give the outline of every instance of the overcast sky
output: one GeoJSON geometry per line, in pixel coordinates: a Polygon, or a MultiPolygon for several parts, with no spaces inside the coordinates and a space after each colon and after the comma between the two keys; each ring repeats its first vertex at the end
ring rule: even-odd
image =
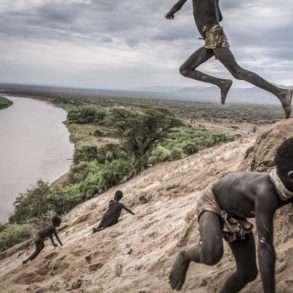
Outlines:
{"type": "MultiPolygon", "coordinates": [[[[191,0],[188,1],[172,22],[163,17],[176,1],[168,0],[0,0],[0,35],[1,39],[0,50],[0,82],[32,83],[36,84],[59,85],[108,89],[136,89],[152,87],[184,86],[203,86],[198,82],[194,82],[179,75],[178,68],[192,52],[202,45],[202,41],[198,39],[199,35],[194,24],[192,13],[191,0]]],[[[220,0],[224,18],[223,23],[234,53],[240,64],[249,69],[254,70],[273,82],[286,85],[293,85],[293,33],[292,0],[220,0]]],[[[200,69],[206,72],[225,77],[230,76],[216,60],[211,60],[200,69]]],[[[248,86],[243,82],[238,82],[235,86],[248,86]]]]}

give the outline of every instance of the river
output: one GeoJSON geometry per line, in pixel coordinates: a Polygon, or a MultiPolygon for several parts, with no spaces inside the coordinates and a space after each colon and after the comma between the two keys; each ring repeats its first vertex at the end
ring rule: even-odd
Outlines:
{"type": "Polygon", "coordinates": [[[0,222],[5,223],[13,210],[13,202],[19,194],[34,186],[39,179],[46,181],[51,183],[59,177],[69,171],[74,150],[74,146],[69,139],[69,132],[63,123],[66,119],[66,112],[62,109],[56,107],[48,103],[28,98],[14,97],[8,97],[14,104],[6,109],[0,110],[0,222]]]}

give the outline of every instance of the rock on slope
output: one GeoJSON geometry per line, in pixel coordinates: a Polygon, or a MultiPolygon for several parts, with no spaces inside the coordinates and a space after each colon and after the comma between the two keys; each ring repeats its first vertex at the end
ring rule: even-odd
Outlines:
{"type": "MultiPolygon", "coordinates": [[[[22,267],[21,261],[30,251],[19,252],[0,261],[0,292],[63,292],[148,293],[163,293],[172,292],[167,281],[170,268],[179,250],[186,245],[191,245],[199,240],[195,218],[196,202],[201,190],[225,173],[241,169],[255,168],[257,162],[272,160],[276,145],[293,133],[293,119],[277,124],[257,138],[257,144],[254,137],[243,138],[237,141],[205,150],[200,153],[179,161],[161,164],[147,170],[137,177],[75,208],[66,218],[65,223],[70,227],[60,234],[65,245],[62,249],[52,249],[49,243],[41,256],[32,263],[22,267]],[[90,233],[93,226],[101,217],[114,190],[120,188],[126,193],[125,202],[136,212],[136,216],[124,215],[118,225],[94,235],[90,233]]],[[[228,275],[233,271],[234,263],[230,253],[227,248],[224,258],[216,267],[191,264],[183,292],[192,292],[203,293],[216,292],[228,275]]],[[[278,292],[292,292],[293,276],[290,266],[293,262],[293,234],[289,231],[293,224],[287,224],[287,214],[291,209],[287,207],[278,214],[276,240],[278,256],[278,292]]],[[[259,279],[242,292],[262,292],[259,279]]]]}

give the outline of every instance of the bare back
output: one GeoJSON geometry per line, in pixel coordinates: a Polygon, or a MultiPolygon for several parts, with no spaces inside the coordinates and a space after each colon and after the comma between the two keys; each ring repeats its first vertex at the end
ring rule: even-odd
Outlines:
{"type": "Polygon", "coordinates": [[[262,203],[265,207],[264,200],[266,205],[271,207],[272,211],[278,208],[281,204],[274,186],[267,173],[253,172],[234,172],[236,173],[231,173],[223,177],[214,185],[213,190],[217,201],[221,208],[235,216],[248,218],[255,217],[256,206],[258,202],[262,203]]]}
{"type": "Polygon", "coordinates": [[[219,0],[192,0],[193,2],[193,11],[195,22],[198,28],[199,32],[203,35],[205,30],[205,26],[207,28],[213,27],[211,26],[218,24],[222,19],[222,15],[219,6],[219,0]]]}

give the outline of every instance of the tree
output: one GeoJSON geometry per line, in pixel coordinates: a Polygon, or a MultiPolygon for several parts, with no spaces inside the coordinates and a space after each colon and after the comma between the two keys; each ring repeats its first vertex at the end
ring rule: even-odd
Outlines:
{"type": "Polygon", "coordinates": [[[10,217],[10,222],[20,224],[26,223],[34,219],[38,219],[45,218],[50,210],[50,206],[47,198],[50,191],[49,185],[40,179],[37,183],[37,186],[31,189],[27,190],[27,192],[20,194],[16,199],[14,203],[15,210],[13,216],[10,217]]]}
{"type": "Polygon", "coordinates": [[[157,108],[144,107],[133,109],[126,109],[121,107],[112,109],[111,114],[111,120],[117,131],[117,132],[121,139],[125,149],[133,160],[134,173],[133,171],[131,175],[135,175],[139,172],[146,166],[148,158],[154,147],[157,141],[165,137],[170,129],[174,127],[181,126],[182,122],[176,118],[174,114],[165,109],[157,108]]]}

